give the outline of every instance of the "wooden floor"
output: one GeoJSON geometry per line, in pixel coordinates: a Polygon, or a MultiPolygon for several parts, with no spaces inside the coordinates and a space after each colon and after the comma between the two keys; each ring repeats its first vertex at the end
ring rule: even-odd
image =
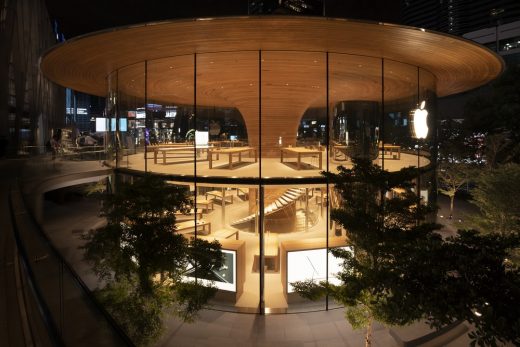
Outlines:
{"type": "MultiPolygon", "coordinates": [[[[302,169],[296,170],[296,164],[290,163],[281,163],[279,157],[274,158],[258,158],[262,163],[262,177],[314,177],[321,176],[317,161],[317,158],[302,158],[302,169]]],[[[223,156],[219,161],[214,161],[212,170],[209,167],[209,163],[205,158],[197,161],[196,164],[197,175],[202,176],[229,177],[259,177],[259,162],[255,163],[254,159],[236,166],[232,170],[228,168],[227,158],[223,156]]],[[[195,166],[193,160],[187,161],[172,162],[166,165],[159,163],[154,165],[153,154],[148,160],[147,165],[148,171],[167,174],[189,175],[193,175],[195,166]]],[[[417,166],[417,154],[402,153],[400,159],[396,160],[393,159],[385,160],[384,166],[387,171],[396,171],[404,167],[417,166]]],[[[144,171],[145,169],[145,161],[142,153],[138,153],[124,156],[121,163],[121,167],[144,171]]],[[[329,160],[329,170],[332,172],[337,172],[337,166],[342,165],[346,167],[351,167],[351,161],[337,161],[329,160]]],[[[423,167],[430,163],[429,159],[420,156],[420,166],[423,167]]],[[[322,163],[323,170],[327,169],[326,156],[323,154],[322,163]]],[[[383,162],[379,158],[376,162],[380,166],[383,162]]],[[[244,158],[245,162],[251,158],[244,158]]]]}

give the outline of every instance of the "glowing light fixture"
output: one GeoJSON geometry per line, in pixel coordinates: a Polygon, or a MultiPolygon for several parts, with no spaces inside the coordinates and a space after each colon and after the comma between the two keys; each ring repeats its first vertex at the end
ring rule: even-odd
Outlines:
{"type": "Polygon", "coordinates": [[[419,108],[415,109],[413,112],[414,135],[418,139],[425,139],[428,134],[428,130],[427,120],[428,112],[425,108],[425,101],[422,101],[419,108]]]}

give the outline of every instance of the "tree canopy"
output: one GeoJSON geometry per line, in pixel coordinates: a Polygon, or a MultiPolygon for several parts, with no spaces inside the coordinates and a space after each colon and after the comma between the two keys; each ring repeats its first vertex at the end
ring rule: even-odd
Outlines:
{"type": "MultiPolygon", "coordinates": [[[[512,330],[509,326],[518,327],[520,323],[520,308],[511,306],[515,300],[520,300],[520,283],[518,269],[507,266],[505,261],[511,249],[518,246],[520,242],[518,235],[481,235],[473,231],[461,231],[459,235],[443,240],[437,232],[439,225],[427,222],[427,217],[432,208],[418,203],[418,198],[412,190],[412,181],[417,174],[417,169],[406,168],[396,172],[387,172],[365,160],[354,159],[354,167],[350,169],[340,168],[339,174],[327,174],[342,199],[340,207],[331,211],[331,218],[345,228],[351,250],[333,249],[332,253],[343,260],[342,269],[338,276],[342,283],[336,286],[326,282],[315,283],[311,280],[292,284],[298,293],[312,299],[328,294],[345,305],[347,320],[355,327],[369,327],[374,319],[386,324],[403,325],[425,318],[433,327],[439,327],[461,320],[467,320],[476,327],[471,338],[480,345],[493,345],[494,340],[520,342],[520,329],[512,330]]],[[[367,329],[367,346],[370,339],[370,329],[367,329]]]]}
{"type": "Polygon", "coordinates": [[[84,247],[84,257],[92,266],[94,272],[98,275],[103,286],[99,294],[100,299],[127,330],[137,344],[147,344],[157,337],[160,329],[160,318],[165,308],[172,307],[175,314],[185,321],[192,321],[200,309],[206,306],[208,301],[217,292],[214,287],[204,285],[195,278],[190,279],[186,276],[186,271],[189,266],[197,269],[196,275],[202,275],[222,266],[223,258],[219,243],[198,239],[189,239],[175,231],[175,211],[185,211],[190,208],[186,190],[182,187],[168,184],[161,177],[148,175],[135,180],[133,184],[121,183],[117,185],[115,193],[106,195],[103,202],[102,214],[107,220],[106,226],[87,234],[84,247]],[[136,319],[136,313],[140,311],[140,319],[136,319]]]}

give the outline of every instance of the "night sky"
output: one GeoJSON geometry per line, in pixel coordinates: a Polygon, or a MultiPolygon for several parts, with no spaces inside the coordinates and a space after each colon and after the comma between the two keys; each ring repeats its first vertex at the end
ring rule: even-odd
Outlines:
{"type": "MultiPolygon", "coordinates": [[[[59,29],[67,38],[103,29],[131,24],[170,19],[221,16],[247,15],[248,7],[248,0],[111,0],[76,0],[72,1],[56,0],[46,0],[47,5],[51,18],[57,21],[59,29]]],[[[366,0],[362,1],[340,0],[326,0],[326,11],[328,17],[337,17],[398,23],[400,19],[400,0],[366,0]]]]}

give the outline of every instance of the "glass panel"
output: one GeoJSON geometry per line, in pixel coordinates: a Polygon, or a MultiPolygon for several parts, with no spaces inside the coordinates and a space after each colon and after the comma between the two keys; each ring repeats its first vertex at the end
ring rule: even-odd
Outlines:
{"type": "Polygon", "coordinates": [[[413,166],[417,166],[417,158],[415,148],[415,141],[412,137],[412,132],[411,111],[417,108],[418,72],[417,67],[412,66],[398,62],[385,60],[384,71],[384,111],[385,109],[382,142],[379,146],[380,154],[384,161],[379,163],[387,170],[394,171],[404,167],[413,166]]]}
{"type": "Polygon", "coordinates": [[[230,53],[212,53],[197,55],[197,106],[196,119],[197,174],[215,176],[258,177],[258,110],[258,52],[234,52],[230,53]]]}
{"type": "Polygon", "coordinates": [[[430,153],[430,149],[435,148],[434,143],[436,140],[436,112],[437,114],[436,105],[436,81],[434,75],[420,68],[419,73],[419,91],[418,104],[419,110],[423,105],[423,109],[426,110],[425,115],[427,115],[426,121],[427,129],[424,133],[425,137],[424,139],[420,139],[419,144],[421,156],[424,160],[420,160],[419,164],[421,167],[429,164],[431,159],[430,153]]]}
{"type": "Polygon", "coordinates": [[[272,248],[272,244],[276,245],[280,260],[280,273],[266,275],[266,284],[270,284],[266,290],[266,298],[275,305],[280,305],[283,297],[286,301],[287,312],[322,310],[326,308],[325,298],[317,301],[310,301],[299,296],[293,289],[291,283],[297,281],[312,280],[321,281],[327,279],[326,234],[327,226],[326,211],[323,207],[325,200],[325,186],[278,186],[269,188],[266,194],[266,221],[267,240],[266,245],[266,258],[271,255],[268,250],[272,248]],[[281,284],[283,296],[276,290],[281,284]]]}
{"type": "Polygon", "coordinates": [[[325,150],[322,146],[325,134],[326,112],[326,57],[324,53],[304,52],[277,52],[267,51],[262,53],[262,98],[261,102],[262,126],[261,132],[262,150],[262,177],[268,177],[279,176],[286,177],[303,176],[301,177],[320,176],[320,170],[324,170],[325,150]]]}
{"type": "MultiPolygon", "coordinates": [[[[381,165],[378,147],[381,134],[382,77],[382,59],[342,54],[329,54],[329,101],[330,105],[329,160],[329,169],[337,173],[338,164],[351,169],[353,157],[367,158],[381,165]]],[[[346,233],[340,225],[331,220],[329,215],[328,222],[329,248],[347,246],[346,233]]],[[[340,199],[332,185],[327,192],[325,188],[320,189],[320,199],[325,205],[327,200],[329,209],[324,212],[329,213],[332,209],[339,208],[340,199]]],[[[328,259],[329,281],[334,283],[338,280],[334,275],[338,270],[337,260],[329,253],[328,259]]],[[[330,299],[328,308],[338,307],[342,305],[330,299]]]]}
{"type": "Polygon", "coordinates": [[[211,224],[211,232],[205,233],[198,232],[198,237],[212,241],[217,240],[221,244],[225,259],[225,265],[220,269],[215,269],[215,284],[219,291],[212,303],[213,308],[242,312],[258,312],[260,289],[259,257],[258,212],[257,202],[258,198],[258,186],[249,186],[239,185],[235,186],[203,185],[198,184],[197,189],[197,206],[203,220],[211,224]]]}
{"type": "Polygon", "coordinates": [[[145,70],[145,63],[138,63],[118,70],[117,77],[117,106],[120,134],[121,156],[119,162],[119,166],[144,171],[146,167],[145,160],[145,141],[146,137],[145,122],[145,80],[144,76],[145,70]]]}
{"type": "Polygon", "coordinates": [[[148,155],[148,170],[168,174],[176,174],[193,175],[195,170],[194,131],[195,124],[194,113],[194,55],[188,55],[149,61],[147,65],[147,121],[150,131],[149,145],[147,149],[148,155]]]}
{"type": "MultiPolygon", "coordinates": [[[[424,100],[424,107],[423,116],[426,115],[426,124],[428,129],[425,133],[426,138],[418,140],[418,164],[421,168],[435,163],[437,156],[437,136],[436,121],[437,117],[436,87],[436,80],[434,75],[420,68],[419,73],[419,108],[424,100]]],[[[436,201],[431,201],[436,195],[436,183],[434,177],[432,177],[434,169],[420,176],[419,189],[423,203],[434,202],[436,201]]]]}
{"type": "MultiPolygon", "coordinates": [[[[97,134],[104,134],[103,143],[106,150],[106,162],[112,165],[119,165],[116,161],[116,155],[119,160],[119,156],[121,149],[118,139],[119,134],[116,129],[116,104],[117,82],[117,72],[113,72],[107,77],[108,91],[108,96],[106,100],[106,117],[96,117],[95,124],[97,134]]],[[[84,137],[83,144],[89,146],[94,145],[98,145],[97,140],[91,136],[88,135],[84,137]]]]}
{"type": "Polygon", "coordinates": [[[328,57],[330,62],[329,73],[329,81],[330,89],[329,93],[331,117],[330,146],[330,167],[335,167],[339,164],[350,167],[352,157],[360,157],[375,160],[379,157],[377,145],[380,140],[380,133],[382,76],[381,72],[382,68],[380,59],[340,54],[332,54],[328,57]]]}

